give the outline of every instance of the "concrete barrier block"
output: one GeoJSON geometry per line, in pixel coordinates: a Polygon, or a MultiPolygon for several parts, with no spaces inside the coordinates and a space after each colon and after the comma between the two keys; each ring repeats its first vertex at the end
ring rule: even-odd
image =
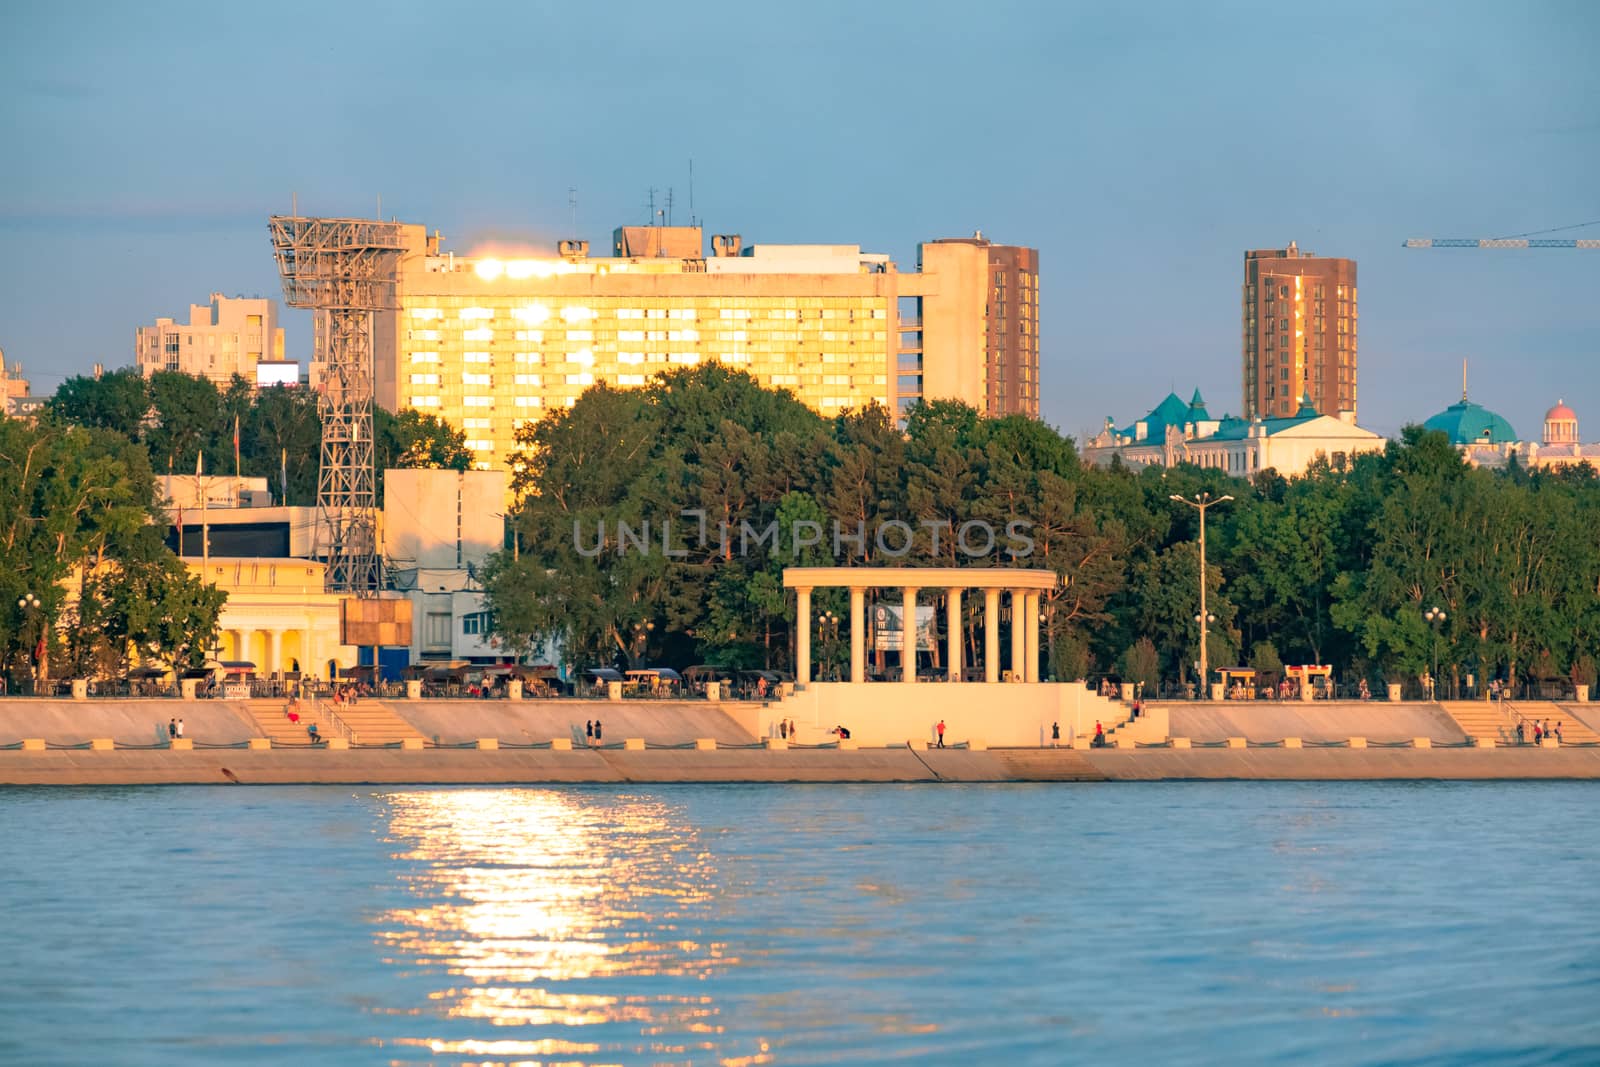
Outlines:
{"type": "Polygon", "coordinates": [[[193,751],[193,739],[185,737],[172,738],[169,744],[169,749],[175,751],[193,751]]]}
{"type": "Polygon", "coordinates": [[[626,738],[624,741],[624,749],[630,751],[643,751],[646,747],[645,740],[641,738],[626,738]]]}
{"type": "Polygon", "coordinates": [[[180,679],[180,696],[182,700],[191,701],[197,699],[197,691],[198,679],[180,679]]]}
{"type": "Polygon", "coordinates": [[[623,690],[623,686],[621,682],[607,682],[607,700],[617,702],[622,701],[623,690]]]}
{"type": "Polygon", "coordinates": [[[508,682],[507,689],[507,697],[511,700],[519,700],[523,699],[523,682],[519,679],[513,679],[508,682]]]}
{"type": "Polygon", "coordinates": [[[790,747],[788,740],[783,738],[767,738],[765,741],[765,746],[767,750],[786,750],[790,747]]]}
{"type": "Polygon", "coordinates": [[[1283,747],[1287,749],[1299,749],[1303,747],[1302,737],[1287,737],[1283,739],[1283,747]]]}
{"type": "Polygon", "coordinates": [[[46,750],[46,743],[44,739],[38,738],[26,738],[21,741],[23,751],[36,751],[41,752],[46,750]]]}
{"type": "Polygon", "coordinates": [[[1492,737],[1477,736],[1473,738],[1474,747],[1490,749],[1497,747],[1497,739],[1492,737]]]}
{"type": "Polygon", "coordinates": [[[695,739],[695,750],[706,750],[715,751],[718,747],[715,738],[699,738],[695,739]]]}
{"type": "Polygon", "coordinates": [[[1231,749],[1234,748],[1247,748],[1247,739],[1243,737],[1227,737],[1227,747],[1231,749]]]}
{"type": "Polygon", "coordinates": [[[95,738],[90,740],[90,746],[91,750],[102,751],[109,751],[114,749],[114,743],[113,739],[107,738],[95,738]]]}
{"type": "Polygon", "coordinates": [[[330,737],[325,740],[324,747],[330,750],[349,750],[349,739],[342,737],[330,737]]]}
{"type": "Polygon", "coordinates": [[[1432,747],[1431,738],[1427,737],[1417,737],[1412,739],[1412,747],[1419,749],[1429,749],[1432,747]]]}
{"type": "Polygon", "coordinates": [[[1555,749],[1560,747],[1560,741],[1556,738],[1547,736],[1541,739],[1539,747],[1555,749]]]}
{"type": "Polygon", "coordinates": [[[422,697],[422,681],[413,679],[405,681],[407,700],[420,700],[422,697]]]}
{"type": "Polygon", "coordinates": [[[482,750],[499,750],[499,742],[497,738],[479,738],[476,742],[477,749],[482,750]]]}
{"type": "Polygon", "coordinates": [[[705,694],[708,702],[720,702],[722,699],[721,684],[719,681],[711,681],[706,683],[705,688],[705,694]]]}
{"type": "Polygon", "coordinates": [[[968,741],[968,747],[969,751],[987,751],[987,744],[985,740],[980,738],[973,738],[968,741]]]}
{"type": "Polygon", "coordinates": [[[853,751],[859,749],[859,742],[854,739],[840,739],[838,742],[838,748],[842,751],[853,751]]]}
{"type": "Polygon", "coordinates": [[[1191,739],[1186,737],[1174,737],[1170,739],[1171,747],[1175,749],[1191,749],[1191,739]]]}
{"type": "Polygon", "coordinates": [[[71,696],[74,701],[83,701],[88,699],[88,684],[87,680],[81,679],[74,679],[71,683],[71,696]]]}
{"type": "Polygon", "coordinates": [[[272,748],[270,738],[250,738],[247,742],[248,749],[253,750],[268,750],[272,748]]]}
{"type": "Polygon", "coordinates": [[[1367,746],[1367,739],[1364,737],[1350,737],[1348,740],[1349,747],[1353,749],[1365,749],[1367,746]]]}
{"type": "Polygon", "coordinates": [[[424,746],[424,739],[420,737],[406,737],[401,739],[401,750],[418,751],[423,750],[424,746]]]}
{"type": "Polygon", "coordinates": [[[550,741],[552,751],[571,751],[573,747],[571,738],[555,738],[550,741]]]}

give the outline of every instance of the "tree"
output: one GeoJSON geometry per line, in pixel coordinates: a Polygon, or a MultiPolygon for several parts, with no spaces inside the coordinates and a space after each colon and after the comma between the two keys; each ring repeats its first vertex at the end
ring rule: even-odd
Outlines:
{"type": "Polygon", "coordinates": [[[474,454],[467,448],[465,432],[450,426],[437,416],[420,412],[415,409],[406,409],[394,416],[380,407],[374,407],[375,461],[379,472],[385,469],[438,469],[464,471],[471,469],[474,454]]]}
{"type": "Polygon", "coordinates": [[[61,423],[113,431],[132,441],[140,440],[151,405],[149,386],[139,369],[129,368],[115,371],[97,378],[80,376],[65,379],[46,405],[46,417],[61,423]]]}

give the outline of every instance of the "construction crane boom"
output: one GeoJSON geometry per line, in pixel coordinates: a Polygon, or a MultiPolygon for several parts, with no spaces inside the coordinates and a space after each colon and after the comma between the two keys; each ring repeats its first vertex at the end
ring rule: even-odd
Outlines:
{"type": "Polygon", "coordinates": [[[1600,249],[1600,239],[1540,239],[1518,238],[1484,239],[1436,239],[1423,238],[1405,240],[1403,248],[1484,248],[1507,249],[1557,248],[1600,249]]]}

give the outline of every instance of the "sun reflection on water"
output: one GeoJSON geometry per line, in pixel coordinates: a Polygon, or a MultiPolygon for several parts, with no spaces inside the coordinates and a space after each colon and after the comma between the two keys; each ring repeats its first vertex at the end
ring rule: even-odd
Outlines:
{"type": "MultiPolygon", "coordinates": [[[[418,1014],[497,1027],[544,1028],[547,1032],[516,1040],[479,1032],[471,1037],[420,1037],[391,1043],[487,1063],[626,1055],[691,1055],[713,1048],[706,1040],[724,1032],[712,999],[653,988],[653,978],[681,991],[683,979],[704,979],[741,962],[723,945],[700,936],[718,878],[709,853],[671,806],[657,798],[591,795],[537,789],[419,791],[387,795],[388,835],[406,892],[417,903],[380,913],[373,921],[384,962],[411,975],[445,978],[418,1014]],[[622,979],[627,995],[597,995],[581,991],[583,982],[622,979]]],[[[765,1062],[760,1052],[739,1062],[765,1062]]]]}

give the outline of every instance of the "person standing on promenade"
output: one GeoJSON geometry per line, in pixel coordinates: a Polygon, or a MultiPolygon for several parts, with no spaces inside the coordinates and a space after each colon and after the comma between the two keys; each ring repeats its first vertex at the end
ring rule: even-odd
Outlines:
{"type": "Polygon", "coordinates": [[[1554,728],[1554,735],[1558,743],[1561,743],[1562,739],[1562,721],[1558,720],[1554,728]]]}
{"type": "Polygon", "coordinates": [[[176,738],[182,738],[184,734],[184,722],[182,718],[178,718],[176,725],[176,738]]]}
{"type": "Polygon", "coordinates": [[[593,725],[593,734],[594,740],[598,742],[602,739],[602,724],[600,719],[596,718],[593,725]]]}
{"type": "Polygon", "coordinates": [[[169,739],[175,739],[177,736],[177,731],[176,718],[169,719],[168,730],[169,739]]]}
{"type": "Polygon", "coordinates": [[[1522,745],[1526,743],[1525,725],[1520,719],[1516,724],[1515,731],[1518,745],[1522,745]]]}
{"type": "Polygon", "coordinates": [[[780,738],[784,740],[788,740],[788,728],[786,719],[780,719],[779,726],[780,738]]]}
{"type": "Polygon", "coordinates": [[[942,718],[937,724],[936,728],[937,738],[937,747],[941,749],[945,747],[944,740],[946,725],[942,718]]]}
{"type": "Polygon", "coordinates": [[[1060,731],[1059,722],[1053,722],[1051,733],[1052,747],[1059,747],[1060,731]]]}
{"type": "Polygon", "coordinates": [[[791,717],[788,721],[788,737],[792,742],[797,735],[796,727],[794,722],[791,717]]]}
{"type": "Polygon", "coordinates": [[[1536,719],[1533,725],[1533,742],[1535,745],[1539,744],[1542,738],[1542,731],[1540,725],[1536,719]]]}
{"type": "Polygon", "coordinates": [[[592,720],[586,720],[586,739],[592,741],[594,734],[594,724],[592,720]]]}

